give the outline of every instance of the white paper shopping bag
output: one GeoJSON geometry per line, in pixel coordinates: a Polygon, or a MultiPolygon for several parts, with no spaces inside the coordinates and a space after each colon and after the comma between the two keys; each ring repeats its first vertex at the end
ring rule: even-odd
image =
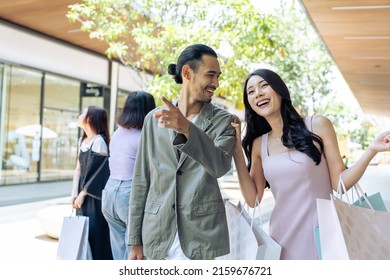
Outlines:
{"type": "Polygon", "coordinates": [[[228,225],[230,246],[230,253],[226,255],[216,258],[218,260],[255,260],[257,253],[257,241],[255,236],[249,224],[241,214],[237,207],[230,202],[226,202],[225,206],[226,208],[227,221],[228,225]]]}
{"type": "Polygon", "coordinates": [[[317,199],[317,209],[319,225],[319,233],[320,239],[321,255],[323,260],[345,260],[349,259],[348,252],[345,243],[340,224],[338,218],[337,213],[334,206],[333,201],[325,199],[317,199]]]}
{"type": "Polygon", "coordinates": [[[271,260],[280,259],[281,246],[274,241],[268,234],[264,232],[260,225],[256,223],[252,223],[252,220],[246,210],[242,208],[240,204],[236,206],[230,202],[226,202],[226,210],[229,233],[230,249],[230,254],[217,258],[217,260],[251,260],[262,259],[271,260]]]}
{"type": "MultiPolygon", "coordinates": [[[[263,230],[262,225],[254,221],[254,216],[251,218],[248,212],[243,208],[241,214],[246,220],[250,226],[256,238],[257,242],[257,251],[256,260],[280,260],[281,252],[281,246],[270,236],[263,230]]],[[[256,208],[252,211],[256,212],[256,208]]],[[[255,208],[260,206],[258,204],[255,208]]]]}
{"type": "Polygon", "coordinates": [[[57,260],[84,260],[91,259],[91,253],[88,241],[89,225],[89,218],[85,216],[72,216],[70,217],[64,217],[63,224],[59,241],[57,255],[57,260]]]}

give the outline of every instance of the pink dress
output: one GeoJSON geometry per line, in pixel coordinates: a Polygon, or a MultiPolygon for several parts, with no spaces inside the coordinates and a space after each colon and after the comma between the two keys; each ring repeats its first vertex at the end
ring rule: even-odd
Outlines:
{"type": "MultiPolygon", "coordinates": [[[[316,203],[316,198],[330,199],[331,187],[329,172],[326,160],[323,155],[319,165],[316,165],[312,158],[301,152],[297,151],[290,151],[275,155],[269,156],[268,151],[268,133],[262,136],[262,160],[264,175],[271,187],[271,191],[275,200],[275,205],[270,218],[270,236],[282,246],[281,259],[294,259],[301,260],[318,259],[316,244],[314,234],[314,228],[318,225],[318,221],[316,203]]],[[[307,117],[305,121],[308,128],[311,130],[311,118],[307,117]]]]}

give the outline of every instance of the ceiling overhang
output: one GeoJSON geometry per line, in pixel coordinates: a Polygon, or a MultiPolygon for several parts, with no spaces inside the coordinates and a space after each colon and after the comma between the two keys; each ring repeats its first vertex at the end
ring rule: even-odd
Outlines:
{"type": "Polygon", "coordinates": [[[91,39],[87,33],[80,30],[80,22],[72,23],[65,17],[69,9],[68,6],[80,2],[76,0],[0,0],[0,19],[6,20],[6,21],[56,39],[88,50],[105,56],[105,52],[108,47],[108,44],[102,41],[95,39],[91,39]]]}
{"type": "Polygon", "coordinates": [[[340,71],[362,109],[366,113],[384,116],[390,116],[390,0],[377,1],[373,0],[359,0],[355,1],[341,0],[301,0],[307,14],[323,40],[340,71]]]}
{"type": "MultiPolygon", "coordinates": [[[[390,0],[357,0],[353,1],[343,0],[300,0],[313,24],[322,38],[339,69],[354,95],[365,113],[387,116],[390,116],[390,0]]],[[[90,39],[87,33],[80,31],[80,23],[70,23],[66,16],[69,5],[80,2],[76,0],[0,0],[0,18],[7,21],[70,44],[104,55],[108,45],[104,42],[94,39],[90,39]]]]}

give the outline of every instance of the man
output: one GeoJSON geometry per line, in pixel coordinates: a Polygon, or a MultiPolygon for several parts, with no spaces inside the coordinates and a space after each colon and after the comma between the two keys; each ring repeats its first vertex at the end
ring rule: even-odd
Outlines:
{"type": "Polygon", "coordinates": [[[166,106],[158,108],[147,115],[143,129],[134,172],[129,211],[129,244],[132,248],[128,259],[208,259],[212,259],[229,253],[229,240],[224,203],[220,191],[217,179],[227,173],[231,169],[232,150],[235,143],[235,130],[230,124],[234,119],[228,112],[210,103],[215,90],[219,85],[218,80],[221,72],[216,52],[210,47],[197,43],[186,48],[179,57],[177,63],[169,66],[169,72],[182,87],[177,103],[173,104],[163,97],[162,99],[166,106]]]}

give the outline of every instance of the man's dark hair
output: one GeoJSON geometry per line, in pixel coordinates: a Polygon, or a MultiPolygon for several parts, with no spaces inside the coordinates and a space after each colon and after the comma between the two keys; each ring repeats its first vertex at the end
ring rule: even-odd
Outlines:
{"type": "Polygon", "coordinates": [[[183,84],[183,80],[181,74],[182,67],[187,64],[188,64],[193,71],[196,72],[199,66],[202,61],[202,55],[208,55],[212,56],[216,58],[218,57],[216,53],[213,49],[206,45],[202,44],[195,44],[187,47],[180,55],[178,59],[177,64],[170,64],[168,67],[168,73],[173,76],[174,80],[179,84],[183,84]]]}

